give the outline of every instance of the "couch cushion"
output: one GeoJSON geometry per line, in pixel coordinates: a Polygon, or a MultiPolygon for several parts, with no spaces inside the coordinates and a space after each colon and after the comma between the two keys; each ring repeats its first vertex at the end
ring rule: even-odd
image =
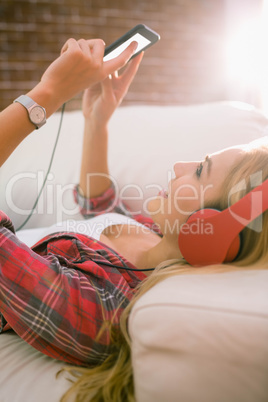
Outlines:
{"type": "Polygon", "coordinates": [[[268,271],[247,271],[200,275],[196,271],[196,275],[179,275],[170,278],[157,285],[145,294],[135,305],[130,316],[129,327],[132,340],[132,354],[137,402],[178,402],[225,402],[229,401],[242,402],[263,402],[267,400],[268,390],[268,294],[267,289],[268,271]]]}
{"type": "Polygon", "coordinates": [[[49,357],[36,350],[16,335],[14,332],[11,331],[0,335],[1,374],[0,377],[0,402],[59,402],[60,399],[70,386],[70,383],[65,379],[66,373],[60,376],[56,380],[56,375],[60,369],[64,366],[64,364],[49,357]]]}

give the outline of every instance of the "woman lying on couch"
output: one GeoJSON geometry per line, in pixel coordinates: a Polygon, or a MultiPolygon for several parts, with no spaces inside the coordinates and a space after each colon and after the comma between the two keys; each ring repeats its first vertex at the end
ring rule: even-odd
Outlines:
{"type": "MultiPolygon", "coordinates": [[[[94,237],[77,233],[64,232],[51,234],[40,241],[31,249],[19,241],[10,220],[4,213],[0,212],[0,305],[2,330],[10,327],[23,339],[44,354],[77,366],[66,370],[79,376],[71,391],[84,401],[120,401],[133,400],[134,394],[127,326],[127,317],[133,303],[138,297],[156,283],[169,275],[193,270],[184,259],[178,244],[178,234],[192,212],[206,206],[223,210],[250,191],[252,177],[258,177],[261,183],[268,179],[268,144],[235,147],[207,156],[200,162],[179,162],[174,165],[175,178],[170,181],[168,190],[162,192],[148,203],[150,218],[142,216],[133,216],[126,206],[118,200],[110,180],[107,159],[107,147],[108,141],[107,124],[111,116],[124,97],[142,59],[141,55],[132,60],[119,78],[115,72],[124,65],[134,50],[134,44],[113,61],[102,63],[104,44],[100,41],[70,41],[64,46],[62,54],[46,71],[40,83],[28,95],[47,109],[48,116],[69,98],[84,89],[83,110],[85,122],[83,152],[80,181],[74,193],[86,220],[99,219],[104,229],[94,237]],[[230,198],[234,188],[242,179],[245,185],[230,198]],[[145,271],[157,267],[154,271],[145,271]]],[[[227,266],[212,265],[209,269],[213,271],[260,265],[268,262],[268,210],[261,214],[262,231],[255,227],[247,227],[242,231],[243,241],[238,256],[227,266]]],[[[17,103],[7,108],[1,115],[1,157],[2,163],[17,145],[34,127],[28,119],[23,106],[17,103]]]]}

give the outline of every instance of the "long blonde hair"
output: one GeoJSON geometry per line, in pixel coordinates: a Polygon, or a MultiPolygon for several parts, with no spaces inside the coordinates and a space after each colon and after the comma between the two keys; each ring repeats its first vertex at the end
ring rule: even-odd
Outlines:
{"type": "MultiPolygon", "coordinates": [[[[130,303],[121,316],[120,323],[120,331],[116,332],[111,323],[110,327],[114,348],[114,352],[100,365],[94,368],[66,367],[64,371],[70,373],[75,380],[70,388],[62,398],[60,402],[66,402],[75,395],[75,402],[134,402],[135,398],[131,358],[131,340],[128,334],[128,318],[134,303],[145,293],[159,282],[173,275],[182,274],[196,274],[196,269],[191,268],[184,260],[174,260],[161,263],[146,280],[142,282],[137,292],[130,303]]],[[[214,206],[222,210],[228,206],[228,196],[231,190],[240,180],[245,180],[246,190],[237,191],[231,199],[232,204],[242,197],[252,189],[250,179],[257,174],[262,175],[262,181],[268,178],[268,145],[255,145],[249,149],[245,148],[243,155],[239,162],[232,166],[224,182],[220,196],[214,206]]],[[[249,228],[245,228],[242,233],[243,245],[238,258],[229,265],[224,264],[198,268],[198,273],[217,273],[241,269],[267,269],[268,265],[268,210],[262,214],[262,230],[253,230],[249,228]]]]}
{"type": "MultiPolygon", "coordinates": [[[[250,144],[244,148],[243,155],[239,162],[234,165],[229,172],[224,181],[221,195],[219,199],[218,209],[222,210],[228,207],[228,203],[233,204],[240,199],[246,194],[251,191],[254,186],[268,179],[268,144],[266,138],[266,143],[262,140],[259,146],[260,140],[250,144]],[[235,192],[229,200],[229,195],[239,182],[243,189],[235,192]]],[[[259,265],[263,262],[267,262],[268,239],[267,234],[268,228],[268,211],[265,212],[241,232],[242,243],[242,247],[238,257],[233,263],[233,265],[242,266],[246,266],[258,263],[259,265]],[[266,230],[262,230],[262,228],[267,228],[266,230]]]]}

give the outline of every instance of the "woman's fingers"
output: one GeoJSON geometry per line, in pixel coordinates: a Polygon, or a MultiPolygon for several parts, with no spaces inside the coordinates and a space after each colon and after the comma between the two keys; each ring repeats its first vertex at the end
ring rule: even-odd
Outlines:
{"type": "Polygon", "coordinates": [[[136,48],[137,50],[138,43],[134,41],[119,55],[117,57],[107,61],[103,63],[103,68],[106,74],[107,75],[111,74],[125,66],[126,64],[135,52],[136,48]]]}
{"type": "Polygon", "coordinates": [[[69,38],[65,43],[62,48],[60,54],[66,53],[65,52],[69,49],[73,49],[77,48],[78,43],[77,42],[75,39],[71,38],[69,38]]]}
{"type": "Polygon", "coordinates": [[[136,74],[143,57],[144,53],[145,52],[141,52],[141,53],[133,58],[128,65],[122,75],[122,79],[130,80],[132,81],[136,74]]]}
{"type": "Polygon", "coordinates": [[[61,50],[61,54],[66,53],[64,52],[71,51],[80,50],[84,55],[93,58],[91,59],[103,60],[105,42],[101,39],[94,39],[90,40],[80,39],[77,42],[75,39],[71,38],[66,41],[61,50]]]}
{"type": "Polygon", "coordinates": [[[86,56],[92,64],[95,64],[100,70],[100,80],[111,74],[115,74],[116,75],[118,70],[125,66],[128,61],[134,53],[138,45],[138,43],[134,41],[119,55],[117,57],[106,62],[103,62],[104,53],[105,47],[105,43],[100,39],[94,39],[90,40],[80,39],[77,41],[71,37],[63,46],[61,50],[61,54],[68,52],[70,53],[79,50],[83,56],[86,56]]]}
{"type": "Polygon", "coordinates": [[[86,41],[90,54],[92,58],[98,61],[102,64],[103,62],[103,60],[105,45],[104,41],[101,39],[94,39],[92,40],[88,40],[86,41]]]}
{"type": "MultiPolygon", "coordinates": [[[[61,54],[62,54],[68,51],[74,51],[80,49],[83,54],[90,57],[96,61],[103,61],[104,52],[105,44],[103,40],[99,39],[94,39],[90,40],[80,39],[77,42],[74,38],[69,38],[63,46],[61,50],[61,54]]],[[[103,69],[106,76],[113,73],[117,71],[125,65],[134,53],[138,45],[138,43],[134,41],[119,55],[115,58],[110,60],[103,63],[103,69]]]]}
{"type": "Polygon", "coordinates": [[[81,50],[85,55],[90,56],[91,56],[91,46],[89,42],[90,41],[88,41],[84,39],[80,39],[79,41],[78,39],[78,44],[81,50]]]}
{"type": "MultiPolygon", "coordinates": [[[[118,70],[124,67],[135,51],[138,43],[132,42],[120,55],[113,59],[103,63],[105,44],[101,39],[86,40],[82,39],[76,40],[71,38],[66,41],[61,50],[61,56],[52,63],[45,72],[42,78],[42,81],[54,88],[59,94],[59,99],[63,102],[71,98],[81,91],[98,82],[100,82],[110,75],[116,80],[118,70]]],[[[132,79],[131,74],[134,78],[135,69],[138,65],[138,61],[131,64],[127,69],[130,78],[125,78],[127,86],[127,81],[132,79]]]]}

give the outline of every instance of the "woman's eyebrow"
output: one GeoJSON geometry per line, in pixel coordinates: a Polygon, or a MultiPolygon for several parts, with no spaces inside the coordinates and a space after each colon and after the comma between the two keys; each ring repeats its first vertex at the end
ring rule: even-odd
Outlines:
{"type": "Polygon", "coordinates": [[[206,163],[207,161],[207,175],[209,176],[211,169],[212,161],[209,155],[206,155],[205,160],[206,163]]]}

